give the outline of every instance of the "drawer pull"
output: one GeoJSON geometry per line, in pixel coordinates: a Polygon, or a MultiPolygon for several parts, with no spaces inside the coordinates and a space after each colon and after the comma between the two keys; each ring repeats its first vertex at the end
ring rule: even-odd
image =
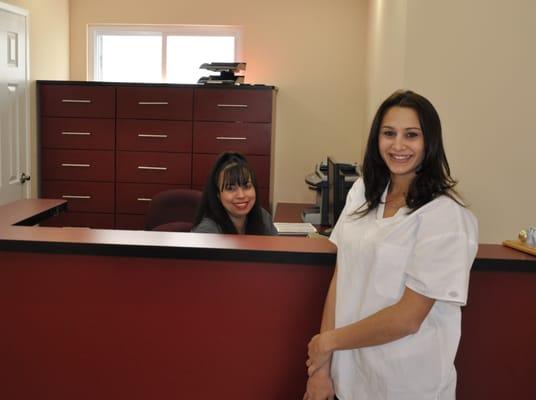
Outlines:
{"type": "Polygon", "coordinates": [[[137,201],[144,202],[150,202],[153,200],[150,198],[137,198],[137,201]]]}
{"type": "Polygon", "coordinates": [[[240,141],[244,141],[248,139],[245,137],[231,137],[223,136],[219,136],[215,138],[217,139],[215,140],[229,140],[240,141]]]}
{"type": "Polygon", "coordinates": [[[217,104],[217,107],[222,108],[248,108],[248,105],[246,104],[217,104]]]}
{"type": "Polygon", "coordinates": [[[64,167],[82,167],[86,168],[92,166],[89,164],[82,164],[66,163],[62,163],[61,166],[64,167]]]}
{"type": "Polygon", "coordinates": [[[91,199],[91,196],[85,195],[62,195],[62,198],[67,199],[91,199]]]}
{"type": "Polygon", "coordinates": [[[64,132],[66,131],[60,133],[63,135],[67,135],[82,136],[87,136],[91,135],[91,132],[64,132]]]}
{"type": "Polygon", "coordinates": [[[91,103],[91,100],[89,99],[62,99],[61,102],[64,103],[91,103]]]}
{"type": "Polygon", "coordinates": [[[163,167],[147,166],[139,166],[136,168],[143,170],[157,170],[166,171],[167,169],[167,167],[163,167]]]}
{"type": "Polygon", "coordinates": [[[166,134],[138,134],[138,137],[151,138],[166,138],[169,136],[166,134]]]}
{"type": "Polygon", "coordinates": [[[166,101],[139,101],[138,104],[141,105],[167,105],[170,104],[166,101]]]}

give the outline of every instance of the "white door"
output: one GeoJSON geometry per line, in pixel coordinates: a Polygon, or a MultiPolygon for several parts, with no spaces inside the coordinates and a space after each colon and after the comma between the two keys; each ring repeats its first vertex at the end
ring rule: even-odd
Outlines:
{"type": "Polygon", "coordinates": [[[28,112],[27,43],[27,12],[19,8],[0,2],[0,205],[16,200],[29,197],[29,184],[25,182],[29,175],[29,157],[28,122],[27,118],[28,112]]]}

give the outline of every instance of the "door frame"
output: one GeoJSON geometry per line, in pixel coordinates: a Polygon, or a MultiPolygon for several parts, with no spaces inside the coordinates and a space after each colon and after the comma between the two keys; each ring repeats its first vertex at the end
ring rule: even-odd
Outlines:
{"type": "MultiPolygon", "coordinates": [[[[32,166],[31,153],[31,139],[30,134],[31,130],[30,119],[30,69],[29,34],[29,11],[20,7],[0,1],[0,10],[10,12],[24,17],[25,21],[25,28],[24,26],[25,34],[25,70],[24,72],[26,84],[25,91],[25,132],[25,144],[26,142],[25,151],[25,169],[29,175],[34,177],[34,182],[37,182],[37,176],[34,176],[31,166],[32,166]]],[[[24,198],[30,198],[31,194],[32,180],[30,182],[24,185],[23,192],[24,198]]]]}

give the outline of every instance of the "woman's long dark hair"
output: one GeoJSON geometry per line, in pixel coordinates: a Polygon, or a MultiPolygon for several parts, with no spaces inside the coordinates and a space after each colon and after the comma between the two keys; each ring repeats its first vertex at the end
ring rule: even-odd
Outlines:
{"type": "Polygon", "coordinates": [[[424,97],[411,91],[397,91],[387,98],[380,106],[373,120],[368,139],[362,170],[365,188],[366,208],[358,212],[363,215],[380,205],[382,195],[390,179],[390,172],[380,154],[378,141],[382,122],[385,114],[391,107],[405,107],[413,109],[417,113],[423,134],[424,140],[425,153],[421,165],[417,168],[415,177],[410,185],[406,198],[406,206],[413,212],[437,197],[441,195],[446,195],[462,205],[459,196],[453,188],[457,183],[450,175],[450,168],[444,151],[440,118],[434,106],[424,97]]]}
{"type": "MultiPolygon", "coordinates": [[[[207,179],[204,189],[202,199],[195,218],[194,226],[196,226],[206,217],[210,218],[219,225],[223,233],[230,234],[236,234],[238,233],[227,212],[221,203],[219,195],[223,189],[229,186],[236,185],[244,187],[251,182],[258,196],[256,177],[254,172],[243,155],[235,152],[225,152],[220,155],[216,161],[207,179]],[[223,177],[220,188],[219,184],[219,176],[223,170],[223,177]]],[[[246,218],[245,231],[246,234],[265,234],[265,229],[262,220],[262,210],[257,199],[246,218]]]]}

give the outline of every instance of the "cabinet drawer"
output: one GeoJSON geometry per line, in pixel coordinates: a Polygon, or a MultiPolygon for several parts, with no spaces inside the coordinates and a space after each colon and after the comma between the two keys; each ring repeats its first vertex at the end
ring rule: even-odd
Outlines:
{"type": "Polygon", "coordinates": [[[167,153],[145,152],[127,152],[121,151],[117,153],[117,178],[118,182],[157,183],[190,185],[191,155],[184,153],[167,153]]]}
{"type": "Polygon", "coordinates": [[[237,151],[246,154],[252,154],[269,155],[271,143],[271,124],[261,123],[237,123],[215,122],[196,122],[194,126],[194,152],[199,153],[214,153],[219,154],[225,151],[237,151]]]}
{"type": "Polygon", "coordinates": [[[140,120],[124,119],[117,121],[117,148],[120,150],[145,151],[182,152],[192,152],[192,122],[180,121],[152,120],[140,120]]]}
{"type": "Polygon", "coordinates": [[[194,116],[195,120],[202,121],[233,121],[256,122],[271,122],[272,116],[272,90],[216,89],[196,89],[195,97],[194,116]]]}
{"type": "Polygon", "coordinates": [[[46,117],[42,119],[41,130],[42,134],[41,138],[43,147],[48,148],[92,149],[108,149],[113,150],[115,145],[115,123],[114,119],[67,118],[46,117]]]}
{"type": "Polygon", "coordinates": [[[83,227],[97,229],[114,229],[114,214],[69,212],[69,211],[55,216],[40,223],[40,226],[61,227],[83,227]]]}
{"type": "Polygon", "coordinates": [[[42,85],[39,92],[40,98],[41,115],[46,116],[85,117],[115,118],[115,87],[97,86],[67,85],[42,85]]]}
{"type": "Polygon", "coordinates": [[[117,118],[153,119],[192,120],[193,98],[193,89],[188,88],[148,87],[119,87],[117,90],[117,118]]]}
{"type": "Polygon", "coordinates": [[[85,182],[81,181],[77,182],[67,181],[43,181],[42,188],[42,192],[41,196],[45,198],[53,198],[64,199],[68,201],[68,211],[74,211],[114,213],[114,184],[110,182],[85,182]]]}
{"type": "MultiPolygon", "coordinates": [[[[217,154],[193,154],[193,167],[192,186],[199,187],[204,187],[207,178],[218,156],[217,154]]],[[[259,188],[265,187],[269,187],[270,175],[270,156],[247,156],[247,160],[255,172],[259,188]]]]}
{"type": "Polygon", "coordinates": [[[145,215],[125,214],[116,214],[115,225],[116,229],[135,230],[144,230],[145,224],[145,215]]]}
{"type": "Polygon", "coordinates": [[[148,207],[154,195],[162,191],[167,190],[181,188],[189,188],[188,185],[151,184],[128,183],[118,183],[116,188],[117,210],[122,213],[127,214],[146,214],[148,207]]]}
{"type": "Polygon", "coordinates": [[[114,152],[103,150],[67,150],[45,149],[42,152],[42,178],[46,180],[73,180],[96,181],[114,181],[114,152]]]}

